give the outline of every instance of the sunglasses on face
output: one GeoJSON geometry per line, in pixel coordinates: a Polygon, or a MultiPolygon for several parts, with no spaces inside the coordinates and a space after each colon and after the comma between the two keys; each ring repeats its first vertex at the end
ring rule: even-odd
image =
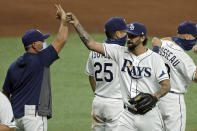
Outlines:
{"type": "Polygon", "coordinates": [[[139,36],[128,33],[127,36],[128,34],[128,38],[133,39],[139,36]]]}

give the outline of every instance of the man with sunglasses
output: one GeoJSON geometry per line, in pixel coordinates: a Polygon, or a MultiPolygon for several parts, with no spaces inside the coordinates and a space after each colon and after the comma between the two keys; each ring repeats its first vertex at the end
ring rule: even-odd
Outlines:
{"type": "Polygon", "coordinates": [[[195,64],[191,57],[185,52],[191,50],[197,41],[197,28],[195,23],[191,21],[185,21],[178,26],[178,32],[177,36],[169,37],[161,39],[161,40],[155,37],[152,41],[153,48],[153,52],[154,51],[160,54],[164,61],[170,77],[171,91],[164,97],[160,100],[159,104],[158,104],[161,111],[165,126],[165,131],[185,131],[186,123],[186,107],[184,99],[184,95],[187,91],[187,89],[189,85],[192,81],[197,82],[197,69],[195,64]]]}
{"type": "Polygon", "coordinates": [[[138,22],[132,23],[128,25],[128,41],[127,43],[128,47],[125,47],[114,44],[99,43],[94,41],[90,36],[83,28],[76,17],[71,13],[67,13],[67,19],[68,23],[73,24],[73,25],[80,37],[83,42],[88,49],[95,51],[108,57],[112,59],[117,63],[119,67],[120,81],[121,90],[125,109],[120,117],[118,131],[132,131],[136,130],[145,131],[162,131],[162,122],[161,115],[158,110],[157,106],[145,114],[142,115],[138,113],[138,110],[136,110],[136,104],[130,102],[131,99],[137,97],[141,92],[149,94],[150,98],[156,100],[155,103],[157,102],[159,98],[163,97],[170,89],[169,79],[165,65],[162,59],[159,55],[144,47],[144,44],[146,44],[146,29],[144,25],[138,22]]]}
{"type": "Polygon", "coordinates": [[[38,30],[29,30],[23,35],[22,40],[26,52],[21,56],[9,67],[3,87],[3,93],[10,99],[13,110],[16,123],[16,131],[47,131],[47,119],[52,118],[52,100],[51,96],[50,73],[50,66],[53,62],[59,58],[58,54],[61,50],[66,42],[67,38],[68,28],[66,20],[66,16],[64,11],[60,6],[56,5],[57,11],[56,17],[60,20],[60,24],[59,31],[57,35],[55,40],[53,41],[51,45],[44,49],[43,48],[43,44],[45,39],[46,39],[51,35],[47,34],[43,34],[38,30]]]}

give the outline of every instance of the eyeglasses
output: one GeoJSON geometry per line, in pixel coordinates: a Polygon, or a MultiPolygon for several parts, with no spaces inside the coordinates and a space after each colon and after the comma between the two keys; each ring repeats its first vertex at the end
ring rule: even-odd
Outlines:
{"type": "Polygon", "coordinates": [[[139,36],[137,35],[135,35],[128,33],[127,32],[128,38],[133,39],[139,36]]]}

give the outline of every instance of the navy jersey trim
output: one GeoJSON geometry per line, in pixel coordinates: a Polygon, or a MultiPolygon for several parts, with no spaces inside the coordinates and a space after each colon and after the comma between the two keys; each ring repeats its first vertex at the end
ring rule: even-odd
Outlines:
{"type": "MultiPolygon", "coordinates": [[[[139,66],[142,61],[153,54],[153,52],[151,52],[151,53],[145,56],[139,61],[138,66],[139,66]]],[[[138,81],[137,79],[136,86],[136,94],[137,96],[138,86],[138,81]]],[[[148,51],[148,50],[147,49],[147,51],[148,51]]]]}
{"type": "MultiPolygon", "coordinates": [[[[129,90],[130,94],[130,98],[132,98],[131,93],[132,89],[131,91],[132,87],[132,79],[131,77],[130,89],[129,90]]],[[[132,60],[133,62],[134,60],[132,56],[129,52],[124,52],[127,53],[131,56],[132,60]]],[[[132,64],[132,66],[133,66],[133,65],[132,64]]],[[[136,93],[136,95],[137,95],[137,94],[136,93]]]]}

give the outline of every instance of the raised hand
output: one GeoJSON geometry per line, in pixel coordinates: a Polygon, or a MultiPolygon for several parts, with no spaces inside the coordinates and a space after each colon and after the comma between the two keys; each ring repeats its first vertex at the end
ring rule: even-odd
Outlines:
{"type": "Polygon", "coordinates": [[[66,14],[65,12],[60,5],[56,5],[55,3],[55,6],[57,10],[56,14],[56,18],[60,20],[60,25],[58,33],[55,40],[54,41],[53,43],[52,41],[52,45],[58,53],[59,53],[65,44],[67,39],[68,31],[68,24],[66,20],[66,14]]]}
{"type": "Polygon", "coordinates": [[[159,46],[159,48],[162,44],[162,41],[158,38],[157,37],[153,37],[152,42],[152,46],[159,46]]]}
{"type": "Polygon", "coordinates": [[[66,14],[64,10],[62,9],[61,5],[59,5],[55,4],[57,10],[56,17],[58,19],[67,21],[66,20],[66,14]]]}
{"type": "Polygon", "coordinates": [[[67,12],[69,13],[66,13],[66,20],[69,24],[73,24],[75,26],[79,24],[79,22],[75,15],[71,12],[67,12]]]}

